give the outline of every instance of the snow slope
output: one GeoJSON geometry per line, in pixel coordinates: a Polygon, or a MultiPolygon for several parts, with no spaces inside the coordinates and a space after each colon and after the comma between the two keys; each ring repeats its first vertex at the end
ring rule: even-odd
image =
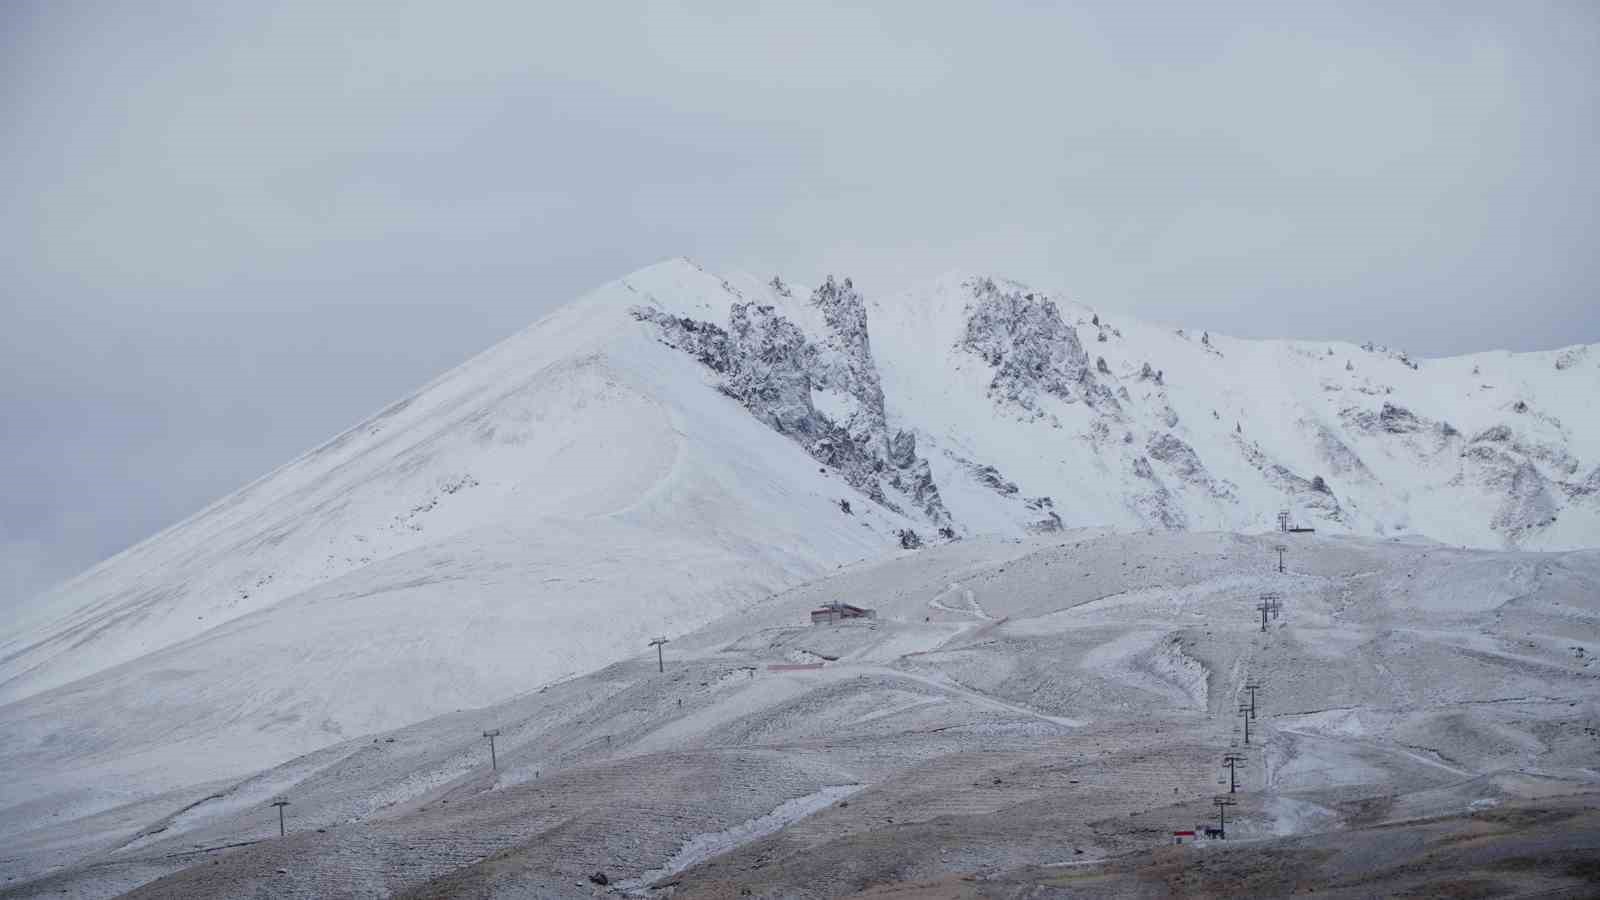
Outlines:
{"type": "Polygon", "coordinates": [[[631,655],[655,634],[678,635],[775,591],[939,535],[1017,537],[1076,525],[1267,530],[1282,508],[1325,532],[1426,534],[1448,543],[1545,549],[1596,545],[1600,532],[1600,353],[1591,348],[1415,361],[1376,348],[1189,335],[1118,319],[1010,282],[953,274],[902,296],[865,298],[845,279],[812,289],[747,276],[719,277],[674,259],[599,288],[288,465],[7,615],[0,636],[0,759],[22,773],[45,767],[70,777],[14,781],[0,788],[0,808],[88,811],[196,781],[241,774],[348,737],[499,699],[631,655]]]}
{"type": "MultiPolygon", "coordinates": [[[[42,801],[31,816],[0,819],[0,898],[211,897],[449,897],[721,896],[834,897],[909,880],[986,876],[1020,867],[1136,861],[1170,846],[1172,831],[1216,822],[1212,796],[1230,789],[1223,754],[1239,756],[1226,845],[1202,845],[1208,853],[1255,846],[1275,859],[1271,839],[1324,833],[1323,846],[1357,846],[1357,871],[1306,872],[1295,889],[1320,887],[1394,864],[1366,846],[1396,832],[1361,829],[1505,808],[1525,810],[1503,822],[1510,834],[1600,798],[1600,662],[1600,550],[1548,553],[1450,548],[1423,541],[1294,534],[1285,573],[1277,571],[1273,536],[1190,531],[1067,532],[1024,539],[974,539],[857,563],[724,616],[669,643],[662,673],[652,651],[499,703],[348,740],[249,777],[195,785],[94,816],[63,821],[42,801]],[[840,597],[874,606],[877,618],[811,627],[808,611],[840,597]],[[1255,603],[1268,590],[1282,598],[1280,613],[1262,630],[1255,603]],[[288,796],[288,838],[279,840],[272,796],[288,796]],[[494,768],[481,733],[499,731],[494,768]],[[606,872],[610,889],[597,890],[588,875],[606,872]],[[1240,707],[1258,712],[1246,737],[1240,707]]],[[[1592,822],[1505,873],[1519,880],[1592,874],[1600,837],[1592,822]]],[[[1224,896],[1283,896],[1284,889],[1247,883],[1224,896]]]]}

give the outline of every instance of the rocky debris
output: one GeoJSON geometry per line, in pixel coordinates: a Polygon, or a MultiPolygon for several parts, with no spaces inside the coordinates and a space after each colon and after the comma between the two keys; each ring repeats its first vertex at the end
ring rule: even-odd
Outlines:
{"type": "Polygon", "coordinates": [[[980,278],[966,283],[974,296],[960,346],[984,359],[995,371],[988,390],[992,398],[1033,410],[1041,392],[1070,402],[1077,399],[1089,399],[1087,386],[1092,380],[1087,356],[1073,328],[1065,322],[1053,301],[1035,293],[1001,288],[990,278],[980,278]]]}
{"type": "Polygon", "coordinates": [[[1096,358],[1096,371],[1101,374],[1110,376],[1111,372],[1106,360],[1102,355],[1096,358]]]}
{"type": "Polygon", "coordinates": [[[911,529],[903,529],[896,532],[900,544],[903,549],[920,549],[923,545],[923,541],[915,530],[911,529]]]}
{"type": "Polygon", "coordinates": [[[596,871],[588,876],[588,880],[594,884],[602,886],[606,886],[610,884],[610,879],[604,871],[596,871]]]}

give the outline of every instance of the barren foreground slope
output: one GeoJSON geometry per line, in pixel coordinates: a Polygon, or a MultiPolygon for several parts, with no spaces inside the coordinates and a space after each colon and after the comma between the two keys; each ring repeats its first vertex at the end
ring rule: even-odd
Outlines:
{"type": "Polygon", "coordinates": [[[1600,840],[1592,807],[1600,804],[1600,554],[1459,550],[1430,543],[1293,535],[1280,575],[1271,535],[1069,532],[1028,541],[963,541],[856,566],[764,600],[667,645],[665,673],[646,655],[491,706],[345,742],[243,780],[204,784],[71,822],[39,808],[30,822],[9,822],[0,897],[404,896],[563,897],[611,893],[651,896],[1029,895],[1163,896],[1181,892],[1275,895],[1315,887],[1336,896],[1378,896],[1403,887],[1435,894],[1452,878],[1482,895],[1593,891],[1600,840]],[[1224,754],[1242,755],[1226,841],[1173,849],[1171,833],[1215,822],[1213,798],[1228,791],[1224,754]],[[877,621],[809,627],[808,610],[834,599],[877,608],[877,621]],[[1242,731],[1247,683],[1261,684],[1248,745],[1242,731]],[[1281,596],[1281,613],[1262,632],[1258,605],[1268,592],[1281,596]],[[289,835],[281,840],[271,799],[287,796],[289,835]],[[493,770],[483,730],[499,729],[493,770]],[[1483,871],[1450,874],[1458,855],[1483,871]]]}

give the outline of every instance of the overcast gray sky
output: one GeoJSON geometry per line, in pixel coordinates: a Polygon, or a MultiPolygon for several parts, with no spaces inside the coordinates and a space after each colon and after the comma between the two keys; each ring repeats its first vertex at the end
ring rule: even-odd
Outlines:
{"type": "Polygon", "coordinates": [[[878,4],[875,12],[815,3],[634,4],[321,2],[90,3],[13,0],[0,5],[0,398],[0,604],[77,572],[309,448],[587,288],[670,255],[806,281],[836,271],[870,292],[890,291],[954,268],[994,271],[1144,317],[1239,335],[1375,340],[1426,355],[1600,341],[1597,271],[1600,3],[1280,3],[878,4]]]}

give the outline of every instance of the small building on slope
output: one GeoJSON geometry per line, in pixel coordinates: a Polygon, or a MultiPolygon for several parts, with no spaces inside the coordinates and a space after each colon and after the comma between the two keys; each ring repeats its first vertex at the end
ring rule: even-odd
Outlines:
{"type": "Polygon", "coordinates": [[[834,601],[820,608],[812,610],[810,614],[812,626],[833,624],[843,621],[853,619],[876,619],[876,609],[860,607],[838,601],[834,601]]]}

